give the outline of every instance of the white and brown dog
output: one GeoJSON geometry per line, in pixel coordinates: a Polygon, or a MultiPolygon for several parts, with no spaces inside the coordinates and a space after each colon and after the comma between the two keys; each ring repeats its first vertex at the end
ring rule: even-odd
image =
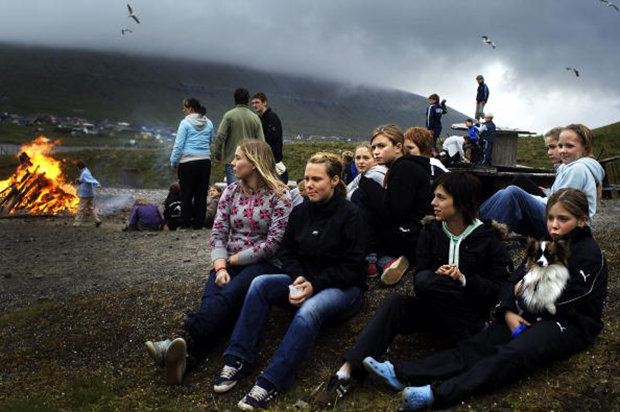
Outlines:
{"type": "Polygon", "coordinates": [[[527,262],[528,272],[515,288],[515,294],[521,297],[528,310],[534,313],[539,313],[546,309],[552,315],[556,315],[556,308],[555,303],[563,291],[570,276],[567,266],[567,262],[569,255],[569,244],[563,240],[555,241],[547,241],[539,242],[534,239],[528,239],[527,262]]]}

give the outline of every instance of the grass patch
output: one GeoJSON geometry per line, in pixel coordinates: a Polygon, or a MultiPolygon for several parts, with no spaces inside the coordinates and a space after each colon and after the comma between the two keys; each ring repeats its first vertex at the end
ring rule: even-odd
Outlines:
{"type": "Polygon", "coordinates": [[[21,327],[30,323],[41,317],[42,315],[54,310],[58,307],[58,304],[47,302],[22,308],[0,316],[0,328],[8,328],[9,326],[17,328],[21,327]]]}
{"type": "Polygon", "coordinates": [[[57,409],[49,405],[47,405],[45,399],[37,397],[28,396],[28,397],[21,399],[10,400],[0,404],[0,410],[4,412],[45,412],[56,411],[57,409]]]}

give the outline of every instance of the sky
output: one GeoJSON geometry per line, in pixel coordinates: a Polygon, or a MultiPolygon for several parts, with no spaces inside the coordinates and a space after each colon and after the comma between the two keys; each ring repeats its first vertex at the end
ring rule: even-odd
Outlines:
{"type": "Polygon", "coordinates": [[[116,0],[0,0],[0,42],[78,48],[164,56],[236,64],[265,71],[296,74],[368,85],[395,88],[426,96],[434,92],[448,100],[448,105],[471,116],[475,110],[476,76],[482,73],[490,90],[487,111],[493,112],[498,126],[516,127],[541,133],[553,127],[576,122],[593,128],[620,121],[620,13],[600,0],[294,0],[130,0],[141,25],[128,18],[126,1],[116,0]],[[482,42],[481,35],[487,35],[496,45],[495,50],[482,42]],[[567,67],[577,68],[581,75],[577,78],[567,67]],[[121,36],[121,28],[129,28],[134,32],[121,36]]]}

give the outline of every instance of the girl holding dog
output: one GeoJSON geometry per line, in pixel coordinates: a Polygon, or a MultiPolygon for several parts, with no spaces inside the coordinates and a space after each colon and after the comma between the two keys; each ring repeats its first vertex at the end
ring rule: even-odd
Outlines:
{"type": "MultiPolygon", "coordinates": [[[[430,406],[441,409],[451,407],[472,394],[488,391],[516,380],[539,366],[568,357],[585,349],[603,328],[602,314],[607,282],[607,265],[602,252],[592,236],[587,223],[589,210],[588,199],[583,192],[573,189],[560,189],[549,198],[546,207],[546,227],[551,241],[546,258],[553,260],[553,254],[560,254],[558,261],[568,269],[568,279],[564,285],[558,285],[563,291],[555,301],[553,311],[533,309],[520,292],[520,282],[528,272],[528,258],[513,275],[500,294],[501,299],[495,310],[496,322],[470,339],[460,343],[455,348],[435,354],[417,361],[378,362],[372,358],[365,358],[364,364],[372,375],[397,390],[402,390],[402,405],[405,410],[425,409],[430,406]]],[[[548,286],[549,279],[542,277],[539,281],[541,287],[548,286]]]]}
{"type": "MultiPolygon", "coordinates": [[[[597,189],[601,184],[605,173],[601,165],[590,156],[592,150],[593,138],[592,132],[585,126],[580,124],[571,124],[561,130],[558,143],[559,153],[562,163],[557,170],[556,179],[546,195],[550,195],[562,188],[574,188],[583,191],[588,199],[590,224],[596,212],[597,200],[597,189]]],[[[547,197],[534,196],[517,186],[510,186],[499,191],[482,204],[480,211],[481,216],[507,224],[511,230],[521,234],[540,238],[545,235],[545,205],[547,201],[547,197]]]]}

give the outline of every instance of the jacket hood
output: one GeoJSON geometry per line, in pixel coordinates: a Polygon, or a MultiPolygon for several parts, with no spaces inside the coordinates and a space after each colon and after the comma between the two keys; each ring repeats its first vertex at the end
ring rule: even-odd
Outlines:
{"type": "Polygon", "coordinates": [[[188,121],[191,126],[198,130],[201,130],[205,128],[208,121],[208,117],[201,115],[197,113],[192,113],[188,115],[184,118],[188,121]]]}
{"type": "Polygon", "coordinates": [[[385,175],[387,171],[386,167],[382,165],[376,165],[367,170],[364,174],[367,178],[375,180],[374,179],[375,177],[384,178],[385,175]]]}
{"type": "Polygon", "coordinates": [[[578,164],[585,165],[594,177],[597,185],[601,185],[604,175],[605,177],[605,172],[603,168],[598,161],[592,158],[588,157],[582,157],[568,164],[563,165],[563,170],[566,170],[578,164]]]}
{"type": "MultiPolygon", "coordinates": [[[[508,236],[509,232],[508,226],[502,223],[498,222],[494,220],[486,220],[480,219],[483,223],[482,227],[488,230],[493,230],[497,235],[500,239],[504,239],[508,236]]],[[[433,224],[434,221],[438,226],[442,223],[438,221],[434,215],[426,215],[421,221],[422,225],[428,227],[433,224]]]]}

